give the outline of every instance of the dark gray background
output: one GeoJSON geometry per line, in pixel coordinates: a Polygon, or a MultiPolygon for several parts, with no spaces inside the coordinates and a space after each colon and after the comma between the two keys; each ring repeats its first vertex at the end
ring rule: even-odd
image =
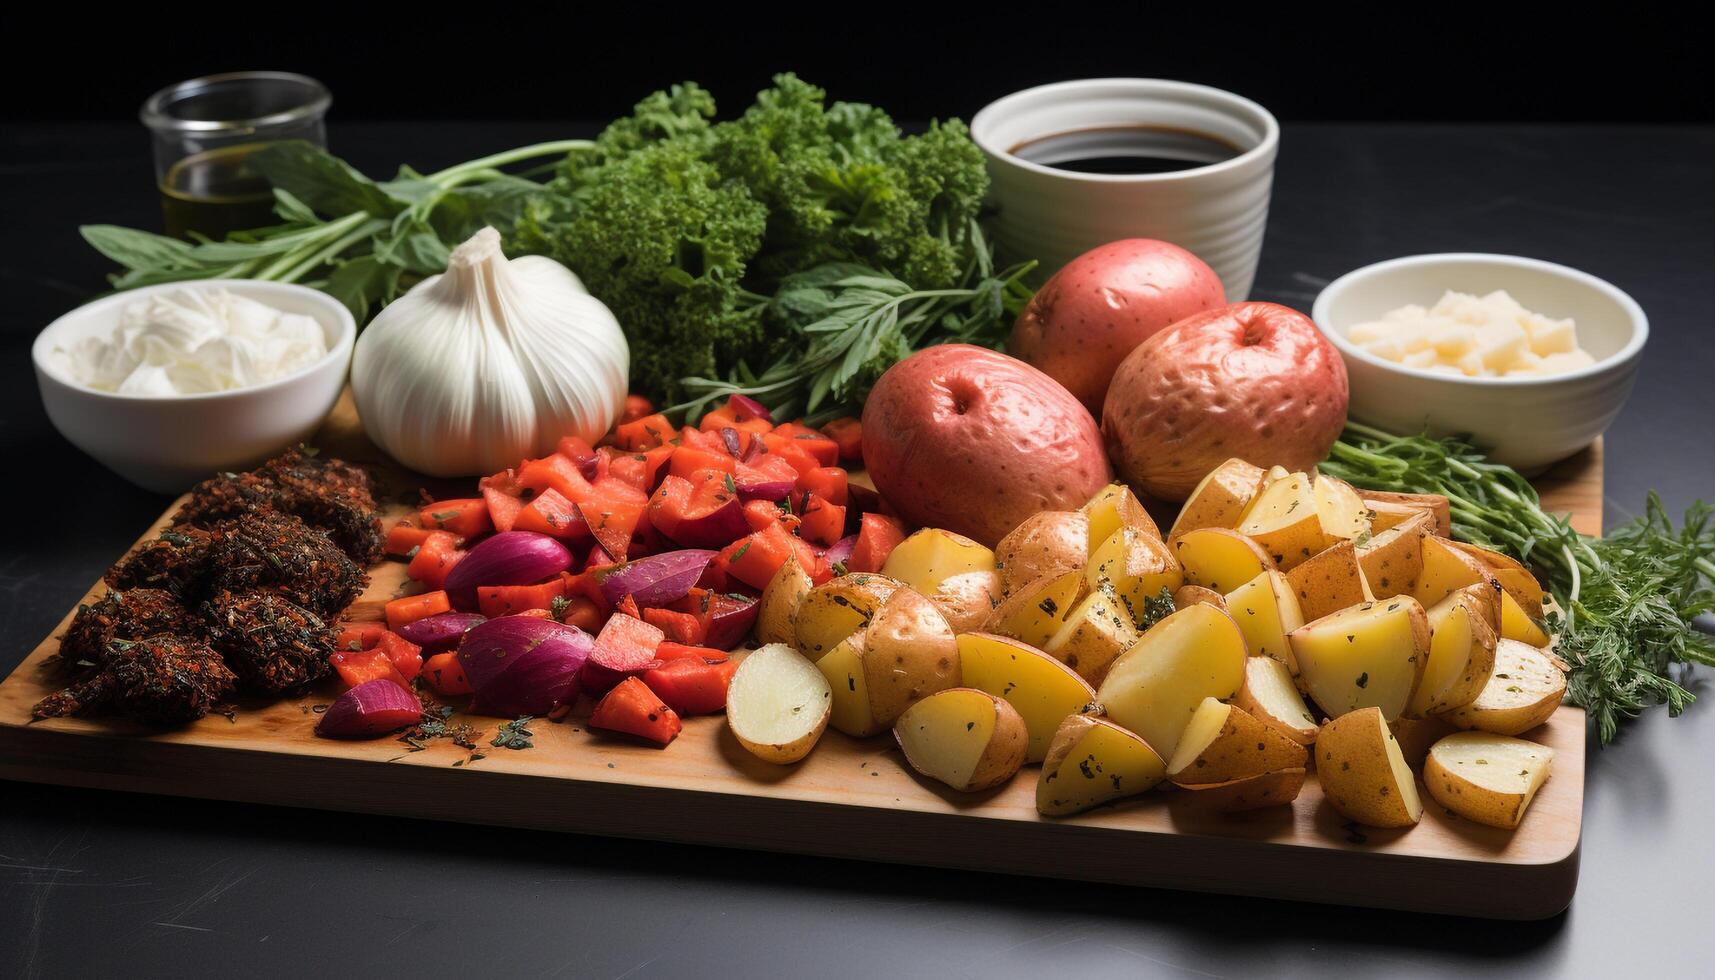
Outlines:
{"type": "MultiPolygon", "coordinates": [[[[1569,913],[1543,923],[1493,923],[292,810],[0,784],[0,976],[348,975],[651,977],[672,976],[955,976],[1328,974],[1423,976],[1609,974],[1640,969],[1653,976],[1706,976],[1715,947],[1704,910],[1715,851],[1708,815],[1715,810],[1715,704],[1699,704],[1678,721],[1654,711],[1590,761],[1581,888],[1569,913]]],[[[1360,264],[1417,251],[1494,250],[1557,260],[1610,279],[1641,301],[1654,328],[1636,394],[1608,437],[1608,522],[1634,514],[1652,486],[1676,509],[1715,490],[1709,306],[1715,299],[1715,128],[1288,124],[1256,296],[1307,309],[1320,284],[1360,264]]],[[[0,555],[0,667],[9,670],[168,501],[122,483],[58,438],[39,407],[26,349],[36,330],[101,287],[104,263],[77,239],[75,225],[99,220],[152,227],[158,219],[144,137],[132,123],[0,126],[0,297],[0,449],[14,501],[0,555]]],[[[516,122],[333,125],[332,148],[374,173],[407,161],[422,170],[589,127],[516,122]]]]}

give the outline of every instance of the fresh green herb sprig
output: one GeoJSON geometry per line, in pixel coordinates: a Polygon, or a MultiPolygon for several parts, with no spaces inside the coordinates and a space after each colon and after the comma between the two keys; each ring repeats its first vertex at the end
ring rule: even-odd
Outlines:
{"type": "Polygon", "coordinates": [[[1661,703],[1675,716],[1696,699],[1674,674],[1693,664],[1715,666],[1715,636],[1700,631],[1693,620],[1715,609],[1715,507],[1699,501],[1689,508],[1676,529],[1656,494],[1649,495],[1645,515],[1596,539],[1573,530],[1566,516],[1544,513],[1535,489],[1515,470],[1489,461],[1469,443],[1456,438],[1402,437],[1350,422],[1320,469],[1363,489],[1440,494],[1449,498],[1455,538],[1513,555],[1532,567],[1565,615],[1552,614],[1544,626],[1557,636],[1556,653],[1571,665],[1567,696],[1590,713],[1602,745],[1612,740],[1621,721],[1661,703]]]}

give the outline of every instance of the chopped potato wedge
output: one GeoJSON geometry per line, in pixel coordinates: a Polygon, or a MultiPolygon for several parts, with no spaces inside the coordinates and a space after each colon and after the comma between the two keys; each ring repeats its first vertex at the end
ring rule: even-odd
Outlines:
{"type": "Polygon", "coordinates": [[[1458,727],[1509,736],[1519,735],[1547,721],[1559,707],[1566,689],[1566,675],[1554,659],[1545,651],[1518,641],[1502,638],[1497,642],[1493,673],[1474,701],[1445,714],[1446,718],[1458,727]]]}
{"type": "Polygon", "coordinates": [[[1304,625],[1305,618],[1286,576],[1278,571],[1268,570],[1230,592],[1224,599],[1223,606],[1244,634],[1249,655],[1253,657],[1268,657],[1278,661],[1295,675],[1298,667],[1287,639],[1288,634],[1304,625]]]}
{"type": "Polygon", "coordinates": [[[1182,609],[1194,604],[1201,603],[1210,604],[1221,610],[1226,611],[1225,597],[1220,593],[1202,586],[1190,585],[1183,585],[1173,593],[1175,609],[1182,609]]]}
{"type": "Polygon", "coordinates": [[[885,730],[911,703],[931,693],[960,684],[958,651],[952,630],[936,606],[918,593],[883,576],[858,574],[839,577],[812,590],[799,609],[799,650],[814,661],[828,679],[835,695],[831,726],[849,735],[866,736],[885,730]],[[823,653],[814,652],[818,644],[833,644],[823,653]]]}
{"type": "Polygon", "coordinates": [[[1442,738],[1430,750],[1424,765],[1424,782],[1430,797],[1453,813],[1479,823],[1505,829],[1517,828],[1540,786],[1549,778],[1554,754],[1551,748],[1517,738],[1478,732],[1459,732],[1442,738]]]}
{"type": "Polygon", "coordinates": [[[1372,532],[1378,534],[1420,518],[1427,521],[1428,533],[1435,533],[1435,517],[1428,509],[1372,499],[1361,492],[1370,516],[1372,532]]]}
{"type": "Polygon", "coordinates": [[[1017,639],[1040,649],[1058,632],[1067,615],[1082,597],[1085,581],[1082,570],[1073,570],[1051,577],[1035,580],[1008,594],[995,609],[985,624],[984,630],[1017,639]]]}
{"type": "Polygon", "coordinates": [[[812,581],[793,555],[789,557],[770,580],[759,601],[755,631],[757,640],[763,643],[782,643],[793,645],[797,643],[795,621],[798,608],[813,587],[812,581]]]}
{"type": "Polygon", "coordinates": [[[1096,591],[1106,582],[1122,600],[1135,621],[1141,619],[1147,599],[1157,597],[1164,588],[1170,593],[1182,584],[1182,571],[1171,551],[1159,538],[1133,527],[1121,527],[1093,550],[1085,570],[1086,581],[1090,591],[1096,591]]]}
{"type": "Polygon", "coordinates": [[[1446,538],[1431,536],[1422,540],[1423,567],[1412,595],[1425,607],[1434,605],[1456,590],[1490,580],[1492,577],[1484,566],[1457,548],[1446,538]]]}
{"type": "Polygon", "coordinates": [[[1349,483],[1317,473],[1313,480],[1313,490],[1319,519],[1324,537],[1324,550],[1338,541],[1353,541],[1371,534],[1371,526],[1368,509],[1356,490],[1349,483]]]}
{"type": "Polygon", "coordinates": [[[1403,596],[1359,605],[1319,619],[1289,634],[1289,641],[1299,665],[1299,684],[1332,719],[1365,707],[1379,706],[1388,722],[1402,716],[1423,672],[1430,645],[1430,632],[1424,608],[1411,598],[1403,596]]]}
{"type": "Polygon", "coordinates": [[[960,791],[977,791],[992,788],[1010,779],[1024,763],[1029,738],[1024,721],[1007,701],[970,688],[950,688],[918,700],[899,717],[894,727],[894,736],[912,769],[960,791]]]}
{"type": "Polygon", "coordinates": [[[1277,568],[1275,563],[1259,545],[1238,532],[1220,528],[1203,528],[1187,532],[1170,545],[1181,566],[1184,580],[1188,584],[1202,586],[1223,594],[1249,581],[1265,571],[1277,568]]]}
{"type": "Polygon", "coordinates": [[[1293,473],[1266,485],[1253,501],[1235,530],[1255,542],[1281,570],[1287,570],[1323,549],[1328,542],[1318,512],[1317,497],[1312,479],[1304,473],[1293,473]]]}
{"type": "Polygon", "coordinates": [[[1129,487],[1118,483],[1108,485],[1081,508],[1087,519],[1088,537],[1091,553],[1121,528],[1131,528],[1159,542],[1163,539],[1158,527],[1141,502],[1129,487]]]}
{"type": "Polygon", "coordinates": [[[1059,630],[1043,647],[1044,651],[1066,665],[1092,684],[1099,684],[1106,675],[1112,663],[1138,640],[1139,634],[1132,615],[1111,588],[1104,588],[1090,594],[1070,612],[1059,630]]]}
{"type": "Polygon", "coordinates": [[[1296,597],[1305,621],[1311,621],[1340,610],[1375,598],[1368,590],[1353,543],[1342,539],[1291,569],[1286,575],[1291,590],[1296,597]]]}
{"type": "Polygon", "coordinates": [[[1106,719],[1077,714],[1066,717],[1053,734],[1039,777],[1036,796],[1038,812],[1050,816],[1062,816],[1080,812],[1108,802],[1148,791],[1165,778],[1165,766],[1160,756],[1141,737],[1106,719]]]}
{"type": "Polygon", "coordinates": [[[1411,718],[1403,717],[1389,724],[1389,728],[1400,746],[1402,755],[1414,771],[1420,770],[1431,747],[1435,742],[1459,729],[1443,718],[1431,716],[1423,718],[1411,718]]]}
{"type": "Polygon", "coordinates": [[[832,711],[831,685],[817,666],[783,643],[770,643],[744,656],[730,680],[726,701],[726,716],[729,727],[744,749],[770,763],[787,764],[799,761],[810,752],[827,727],[832,711]]]}
{"type": "Polygon", "coordinates": [[[858,737],[872,735],[887,727],[876,723],[871,708],[861,646],[863,634],[857,634],[842,641],[814,663],[829,683],[832,694],[830,725],[843,733],[858,737]]]}
{"type": "Polygon", "coordinates": [[[1551,637],[1520,605],[1512,593],[1503,591],[1500,597],[1501,634],[1504,638],[1522,642],[1534,647],[1547,647],[1551,641],[1551,637]]]}
{"type": "Polygon", "coordinates": [[[1227,782],[1184,786],[1187,801],[1192,805],[1217,812],[1241,812],[1291,803],[1300,794],[1306,778],[1306,770],[1302,768],[1291,768],[1227,782]]]}
{"type": "Polygon", "coordinates": [[[1236,527],[1250,503],[1261,489],[1265,475],[1263,470],[1240,459],[1232,458],[1219,465],[1201,481],[1184,504],[1170,531],[1170,541],[1186,532],[1207,527],[1230,529],[1236,527]]]}
{"type": "Polygon", "coordinates": [[[1413,594],[1423,570],[1423,540],[1428,534],[1432,519],[1427,513],[1416,512],[1408,519],[1397,525],[1376,533],[1366,542],[1356,548],[1356,555],[1366,586],[1375,598],[1388,598],[1403,594],[1413,594]]]}
{"type": "Polygon", "coordinates": [[[1429,513],[1434,521],[1433,533],[1445,538],[1451,535],[1451,510],[1449,498],[1441,495],[1397,493],[1362,489],[1358,494],[1374,512],[1381,508],[1400,509],[1429,513]]]}
{"type": "Polygon", "coordinates": [[[1426,611],[1431,634],[1430,650],[1423,673],[1406,713],[1417,718],[1431,713],[1442,713],[1469,703],[1477,698],[1492,673],[1497,636],[1487,620],[1482,594],[1487,587],[1480,584],[1456,591],[1426,611]]]}
{"type": "Polygon", "coordinates": [[[875,573],[855,573],[838,577],[810,590],[797,605],[795,620],[795,647],[813,662],[852,635],[866,629],[885,601],[903,586],[895,580],[875,573]]]}
{"type": "Polygon", "coordinates": [[[924,528],[913,533],[891,551],[881,569],[881,574],[894,579],[926,596],[932,596],[946,579],[969,572],[993,572],[996,567],[996,554],[984,545],[962,535],[936,528],[924,528]]]}
{"type": "Polygon", "coordinates": [[[1449,541],[1450,546],[1474,559],[1483,566],[1508,594],[1512,596],[1518,606],[1531,618],[1541,618],[1543,614],[1544,591],[1538,579],[1524,564],[1508,555],[1459,541],[1449,541]]]}
{"type": "Polygon", "coordinates": [[[1114,662],[1098,689],[1097,699],[1114,722],[1140,735],[1164,758],[1172,755],[1193,713],[1206,697],[1229,700],[1243,685],[1246,650],[1244,636],[1230,616],[1209,605],[1197,604],[1163,618],[1114,662]]]}
{"type": "Polygon", "coordinates": [[[1045,652],[1010,638],[985,633],[967,633],[957,636],[963,684],[1007,700],[1023,718],[1030,737],[1026,761],[1041,762],[1047,754],[1051,740],[1065,718],[1080,711],[1095,701],[1095,690],[1073,670],[1045,652]]]}
{"type": "Polygon", "coordinates": [[[1247,657],[1244,684],[1233,703],[1274,730],[1300,744],[1307,745],[1314,742],[1320,726],[1304,701],[1291,675],[1284,665],[1268,657],[1247,657]]]}
{"type": "Polygon", "coordinates": [[[999,573],[993,570],[977,570],[952,575],[944,579],[926,596],[942,614],[955,633],[980,629],[993,615],[1001,602],[1002,587],[999,573]]]}
{"type": "Polygon", "coordinates": [[[1283,769],[1303,768],[1308,760],[1305,747],[1272,729],[1242,709],[1207,697],[1194,713],[1167,766],[1168,775],[1177,785],[1188,785],[1228,782],[1283,769]]]}
{"type": "Polygon", "coordinates": [[[1031,515],[1005,536],[995,548],[995,555],[1005,588],[1009,593],[1028,582],[1084,568],[1090,549],[1088,516],[1079,511],[1044,511],[1031,515]]]}
{"type": "Polygon", "coordinates": [[[1358,823],[1381,828],[1409,827],[1421,819],[1422,806],[1415,779],[1379,708],[1369,707],[1337,717],[1323,726],[1316,745],[1318,776],[1327,799],[1337,812],[1358,823]]]}

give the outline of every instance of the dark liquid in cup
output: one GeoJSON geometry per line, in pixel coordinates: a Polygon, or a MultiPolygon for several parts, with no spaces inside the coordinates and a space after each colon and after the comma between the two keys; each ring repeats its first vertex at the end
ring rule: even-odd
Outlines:
{"type": "Polygon", "coordinates": [[[229,232],[256,228],[278,223],[279,219],[273,214],[273,194],[267,181],[248,167],[248,158],[267,144],[251,143],[211,150],[184,158],[173,164],[160,185],[165,232],[171,236],[185,238],[193,231],[214,239],[224,238],[229,232]]]}
{"type": "Polygon", "coordinates": [[[1075,130],[1036,138],[1019,144],[1010,150],[1011,155],[1030,162],[1063,170],[1092,174],[1133,175],[1170,173],[1202,167],[1232,159],[1242,152],[1238,147],[1216,136],[1182,128],[1147,126],[1126,126],[1075,130]]]}

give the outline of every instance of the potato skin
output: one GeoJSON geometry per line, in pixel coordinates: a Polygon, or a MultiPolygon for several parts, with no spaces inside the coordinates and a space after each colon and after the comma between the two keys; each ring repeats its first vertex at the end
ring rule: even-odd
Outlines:
{"type": "Polygon", "coordinates": [[[1083,569],[1090,549],[1088,517],[1080,511],[1045,511],[1029,516],[1004,536],[995,548],[997,564],[1006,592],[1011,593],[1025,583],[1053,578],[1066,572],[1083,569]]]}
{"type": "Polygon", "coordinates": [[[981,629],[999,606],[1003,592],[999,574],[991,570],[980,570],[949,576],[929,598],[941,612],[955,633],[969,632],[981,629]]]}
{"type": "Polygon", "coordinates": [[[990,695],[995,704],[996,716],[994,733],[966,788],[969,791],[987,790],[1008,781],[1020,770],[1026,758],[1029,744],[1028,730],[1021,716],[1011,704],[1003,699],[990,695]]]}
{"type": "Polygon", "coordinates": [[[1151,495],[1172,501],[1182,501],[1212,469],[1230,457],[1278,464],[1290,470],[1311,471],[1324,458],[1344,425],[1349,394],[1346,372],[1338,352],[1303,314],[1274,303],[1238,303],[1187,318],[1156,334],[1133,350],[1115,372],[1102,412],[1102,433],[1117,470],[1126,480],[1151,495]]]}
{"type": "Polygon", "coordinates": [[[1095,421],[1086,408],[1055,380],[1016,358],[971,345],[949,344],[924,349],[890,368],[874,385],[863,410],[864,460],[877,489],[909,524],[945,528],[991,547],[1027,517],[1042,510],[1073,510],[1111,482],[1111,471],[1095,421]]]}
{"type": "Polygon", "coordinates": [[[1093,413],[1100,412],[1116,367],[1136,346],[1160,330],[1191,315],[1225,305],[1226,299],[1219,277],[1195,255],[1177,245],[1152,239],[1125,239],[1101,245],[1072,260],[1049,279],[1021,312],[1008,342],[1008,350],[1060,382],[1093,413]]]}
{"type": "Polygon", "coordinates": [[[954,632],[936,607],[928,599],[903,586],[887,598],[864,631],[863,663],[872,716],[877,726],[890,727],[911,704],[935,692],[959,686],[961,682],[960,662],[954,632]]]}
{"type": "Polygon", "coordinates": [[[1359,823],[1380,828],[1412,827],[1418,822],[1395,786],[1394,774],[1386,749],[1386,742],[1393,738],[1378,708],[1369,707],[1337,717],[1323,725],[1316,746],[1317,772],[1328,801],[1337,812],[1359,823]]]}
{"type": "Polygon", "coordinates": [[[1225,782],[1182,786],[1186,799],[1195,805],[1221,812],[1240,812],[1287,804],[1296,799],[1302,789],[1306,776],[1305,768],[1290,768],[1225,782]]]}
{"type": "Polygon", "coordinates": [[[796,640],[795,620],[798,607],[813,587],[812,581],[793,556],[786,561],[769,582],[760,599],[755,633],[758,641],[763,644],[779,642],[794,645],[796,640]]]}

